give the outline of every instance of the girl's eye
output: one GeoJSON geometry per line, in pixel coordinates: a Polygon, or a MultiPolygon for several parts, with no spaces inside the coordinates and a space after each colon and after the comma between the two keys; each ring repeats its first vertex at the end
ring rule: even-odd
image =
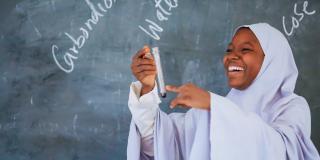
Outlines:
{"type": "Polygon", "coordinates": [[[227,49],[226,52],[229,53],[233,51],[231,49],[227,49]]]}
{"type": "Polygon", "coordinates": [[[248,48],[244,48],[240,51],[245,52],[249,52],[253,50],[249,48],[248,48]]]}

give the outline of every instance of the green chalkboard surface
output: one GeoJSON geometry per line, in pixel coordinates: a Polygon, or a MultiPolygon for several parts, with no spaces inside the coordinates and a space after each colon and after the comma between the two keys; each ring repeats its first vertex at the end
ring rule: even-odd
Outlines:
{"type": "MultiPolygon", "coordinates": [[[[293,50],[299,72],[296,92],[307,99],[311,109],[312,119],[312,140],[320,150],[320,82],[320,56],[319,52],[320,32],[320,0],[314,0],[214,0],[58,0],[9,0],[0,2],[0,160],[79,160],[126,159],[126,147],[131,117],[127,104],[130,83],[135,80],[130,70],[131,56],[146,43],[159,47],[162,58],[163,69],[166,82],[170,84],[181,84],[187,82],[192,82],[208,90],[224,95],[230,90],[227,85],[222,62],[222,57],[235,28],[240,25],[261,22],[266,22],[274,26],[286,35],[293,50]]],[[[173,95],[169,94],[160,106],[167,112],[173,112],[167,107],[173,95]]]]}

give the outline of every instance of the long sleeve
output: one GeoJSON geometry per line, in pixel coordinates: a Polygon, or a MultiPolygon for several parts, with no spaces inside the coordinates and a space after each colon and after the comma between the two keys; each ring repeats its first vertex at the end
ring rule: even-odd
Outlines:
{"type": "Polygon", "coordinates": [[[129,107],[132,114],[132,120],[130,126],[127,149],[127,160],[164,160],[162,159],[170,160],[179,160],[188,159],[192,160],[197,159],[208,159],[209,155],[209,117],[209,112],[198,110],[194,110],[192,109],[186,113],[174,113],[168,114],[164,112],[158,107],[158,103],[160,103],[156,88],[149,93],[139,98],[138,96],[141,88],[139,83],[135,82],[131,86],[129,98],[129,107]],[[208,146],[204,148],[203,146],[208,146]]]}
{"type": "Polygon", "coordinates": [[[308,117],[300,115],[308,115],[307,110],[300,106],[305,106],[304,101],[293,102],[284,105],[292,105],[285,110],[270,124],[261,119],[256,113],[245,111],[228,99],[215,94],[211,93],[211,107],[210,140],[212,145],[211,148],[211,159],[223,159],[227,160],[236,159],[242,160],[243,159],[249,160],[260,159],[272,159],[283,160],[288,159],[292,160],[319,159],[317,151],[314,147],[306,148],[306,146],[313,146],[311,141],[309,135],[303,135],[299,130],[308,130],[310,123],[308,117]]]}
{"type": "Polygon", "coordinates": [[[153,130],[155,118],[157,113],[158,106],[161,101],[157,93],[157,87],[155,86],[152,91],[140,97],[141,85],[141,84],[138,80],[137,82],[133,82],[130,87],[129,99],[128,104],[133,120],[137,126],[139,130],[142,137],[142,138],[147,137],[153,134],[153,130]]]}
{"type": "Polygon", "coordinates": [[[141,85],[141,84],[138,80],[137,82],[133,82],[130,87],[129,99],[128,103],[129,109],[132,115],[132,119],[134,123],[131,124],[136,126],[138,129],[141,140],[141,146],[142,152],[146,154],[141,156],[148,156],[152,157],[154,155],[153,144],[153,139],[154,125],[158,107],[158,105],[161,101],[157,93],[157,87],[155,86],[153,90],[146,94],[140,97],[141,85]]]}

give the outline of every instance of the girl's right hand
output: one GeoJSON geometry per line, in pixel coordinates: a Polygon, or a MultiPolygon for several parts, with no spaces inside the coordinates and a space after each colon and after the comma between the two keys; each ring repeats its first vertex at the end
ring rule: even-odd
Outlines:
{"type": "Polygon", "coordinates": [[[156,68],[153,56],[151,55],[152,54],[148,55],[150,52],[150,48],[147,46],[145,46],[137,52],[133,57],[132,60],[131,69],[134,76],[141,82],[142,86],[141,92],[140,96],[151,91],[154,88],[155,84],[155,80],[157,72],[156,73],[156,68]]]}

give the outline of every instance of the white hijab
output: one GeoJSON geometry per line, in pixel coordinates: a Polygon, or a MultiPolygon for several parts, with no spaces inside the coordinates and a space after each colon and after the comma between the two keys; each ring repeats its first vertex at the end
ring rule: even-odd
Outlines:
{"type": "Polygon", "coordinates": [[[294,91],[297,78],[298,72],[294,59],[292,51],[286,38],[281,32],[268,24],[264,23],[240,26],[237,30],[242,27],[248,27],[255,35],[259,41],[265,55],[262,66],[257,76],[250,86],[244,90],[239,90],[232,88],[226,97],[232,101],[244,110],[250,112],[254,112],[259,115],[262,119],[280,133],[286,147],[287,158],[292,159],[319,159],[319,155],[310,138],[311,132],[311,121],[310,112],[308,104],[304,98],[295,94],[294,91]]]}
{"type": "Polygon", "coordinates": [[[239,28],[248,27],[253,32],[259,41],[265,55],[262,66],[256,78],[248,88],[244,90],[239,90],[232,88],[226,97],[247,111],[251,111],[256,113],[262,117],[265,121],[270,121],[278,115],[273,115],[282,110],[279,106],[289,102],[298,96],[294,92],[296,82],[298,74],[298,72],[291,49],[286,39],[282,33],[268,24],[264,23],[260,23],[256,24],[239,26],[236,32],[239,28]]]}

